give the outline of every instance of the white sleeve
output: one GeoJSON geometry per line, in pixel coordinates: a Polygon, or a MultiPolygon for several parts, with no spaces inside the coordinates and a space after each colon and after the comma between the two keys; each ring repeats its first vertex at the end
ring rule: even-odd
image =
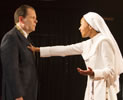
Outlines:
{"type": "Polygon", "coordinates": [[[104,64],[105,65],[103,69],[100,69],[94,70],[94,79],[98,79],[96,80],[100,79],[104,79],[109,81],[112,82],[114,81],[115,76],[114,61],[114,54],[113,50],[111,46],[107,41],[103,41],[101,44],[101,56],[103,57],[103,61],[102,61],[104,64]]]}
{"type": "Polygon", "coordinates": [[[84,43],[81,42],[79,43],[74,44],[63,46],[53,46],[49,47],[51,46],[45,47],[40,47],[40,57],[44,57],[57,56],[65,56],[74,55],[78,55],[82,53],[82,44],[84,43]]]}

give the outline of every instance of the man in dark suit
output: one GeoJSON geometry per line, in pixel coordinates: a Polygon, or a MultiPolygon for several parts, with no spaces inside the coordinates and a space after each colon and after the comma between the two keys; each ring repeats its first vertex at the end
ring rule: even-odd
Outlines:
{"type": "Polygon", "coordinates": [[[30,45],[30,43],[27,39],[27,36],[33,31],[35,31],[36,23],[37,23],[36,14],[34,8],[30,6],[26,5],[22,5],[16,10],[14,15],[15,25],[16,23],[15,27],[5,34],[2,40],[1,45],[1,57],[3,73],[2,88],[2,100],[36,100],[37,92],[37,81],[36,70],[35,65],[34,56],[33,52],[26,47],[30,45]]]}

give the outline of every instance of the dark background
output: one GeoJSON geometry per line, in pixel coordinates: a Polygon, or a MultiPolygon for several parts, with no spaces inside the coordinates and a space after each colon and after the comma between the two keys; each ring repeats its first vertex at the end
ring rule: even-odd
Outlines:
{"type": "MultiPolygon", "coordinates": [[[[32,6],[35,8],[37,15],[38,23],[36,29],[36,31],[30,34],[31,39],[32,37],[32,42],[37,46],[44,46],[61,45],[65,45],[79,42],[84,40],[83,38],[82,40],[80,33],[78,29],[80,25],[80,20],[83,14],[88,13],[86,12],[93,11],[99,13],[105,20],[118,43],[120,47],[122,54],[123,52],[123,44],[122,46],[123,39],[122,41],[123,32],[122,28],[123,22],[123,5],[122,0],[68,0],[18,0],[14,1],[10,0],[10,1],[5,0],[0,2],[0,43],[4,34],[11,29],[14,25],[14,17],[13,19],[14,12],[19,6],[23,4],[27,4],[32,6]]],[[[86,84],[86,77],[84,76],[80,76],[77,72],[76,68],[79,67],[85,69],[85,63],[83,62],[83,58],[80,56],[57,57],[45,58],[40,58],[38,53],[37,56],[37,67],[38,77],[39,79],[38,100],[84,100],[84,95],[86,84]]],[[[121,91],[118,95],[119,100],[123,100],[122,95],[122,86],[123,76],[121,75],[120,81],[121,87],[121,91]]],[[[2,71],[0,68],[0,78],[2,75],[2,71]]],[[[1,83],[0,81],[0,85],[2,86],[1,83]]],[[[1,64],[0,67],[1,69],[1,64]]],[[[0,93],[1,95],[1,90],[0,93]]]]}

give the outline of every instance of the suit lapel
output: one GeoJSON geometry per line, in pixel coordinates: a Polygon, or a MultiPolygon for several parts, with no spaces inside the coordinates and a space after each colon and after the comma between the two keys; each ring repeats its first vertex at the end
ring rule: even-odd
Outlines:
{"type": "MultiPolygon", "coordinates": [[[[15,27],[15,31],[16,31],[18,37],[21,41],[26,47],[30,45],[31,44],[27,38],[25,38],[23,34],[15,27]]],[[[34,54],[32,55],[35,56],[35,52],[30,51],[34,54]]]]}

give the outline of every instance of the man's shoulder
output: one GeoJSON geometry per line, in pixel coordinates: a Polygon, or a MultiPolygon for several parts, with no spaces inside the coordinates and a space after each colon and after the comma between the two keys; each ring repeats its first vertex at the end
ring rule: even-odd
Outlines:
{"type": "Polygon", "coordinates": [[[5,34],[2,39],[2,43],[3,42],[7,40],[14,40],[17,36],[17,30],[14,26],[11,30],[6,33],[5,34]]]}
{"type": "Polygon", "coordinates": [[[17,30],[14,26],[12,29],[7,32],[4,36],[5,37],[15,37],[16,35],[17,30]]]}
{"type": "Polygon", "coordinates": [[[6,33],[6,34],[14,36],[14,34],[15,36],[17,31],[16,27],[13,27],[13,28],[6,33]]]}

